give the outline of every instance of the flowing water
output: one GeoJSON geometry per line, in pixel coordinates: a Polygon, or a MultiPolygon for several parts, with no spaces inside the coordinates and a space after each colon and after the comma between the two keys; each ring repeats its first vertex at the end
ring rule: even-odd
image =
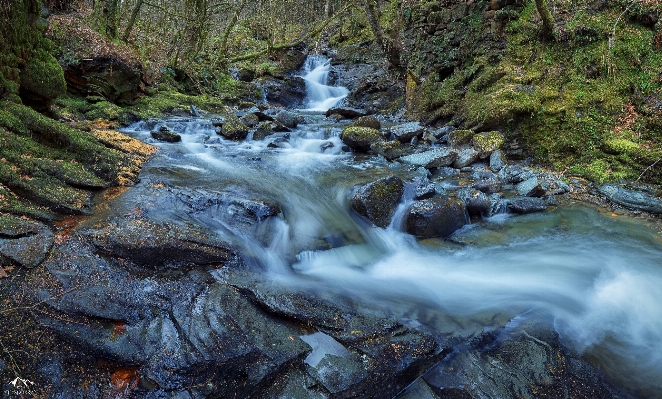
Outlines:
{"type": "MultiPolygon", "coordinates": [[[[650,222],[615,216],[583,205],[560,207],[544,213],[520,216],[500,215],[487,219],[477,220],[457,233],[452,241],[416,239],[400,231],[398,215],[388,229],[376,228],[352,213],[347,200],[353,185],[393,174],[410,178],[412,173],[377,158],[341,153],[339,136],[342,126],[328,124],[321,112],[301,111],[309,122],[298,127],[286,148],[267,148],[267,141],[229,142],[216,135],[208,120],[168,121],[166,125],[183,136],[182,144],[157,143],[160,154],[144,168],[143,177],[187,188],[217,190],[238,189],[281,204],[284,218],[270,221],[269,241],[259,244],[253,237],[238,235],[211,213],[194,221],[217,231],[237,247],[245,258],[257,263],[276,279],[293,284],[314,286],[316,290],[349,297],[371,306],[379,306],[424,324],[434,325],[433,315],[489,326],[496,318],[511,318],[537,311],[553,315],[556,329],[567,343],[586,353],[610,375],[645,396],[657,396],[662,386],[662,237],[658,227],[650,222]],[[321,147],[329,142],[334,146],[323,151],[321,147]]],[[[151,142],[146,124],[141,122],[126,130],[134,136],[151,142]]],[[[310,109],[324,108],[325,99],[311,95],[310,109]]],[[[187,218],[164,211],[163,218],[187,218]]],[[[329,64],[309,69],[314,76],[329,64]]],[[[332,96],[343,97],[333,88],[324,88],[332,96]]]]}

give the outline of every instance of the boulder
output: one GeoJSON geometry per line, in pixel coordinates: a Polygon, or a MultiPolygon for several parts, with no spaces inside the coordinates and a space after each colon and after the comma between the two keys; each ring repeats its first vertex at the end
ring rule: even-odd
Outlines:
{"type": "Polygon", "coordinates": [[[265,97],[270,104],[279,105],[290,108],[300,106],[303,102],[307,95],[307,92],[305,82],[301,77],[295,76],[282,79],[268,78],[261,80],[262,90],[266,93],[265,97]]]}
{"type": "Polygon", "coordinates": [[[398,159],[398,161],[408,165],[423,167],[430,169],[439,168],[453,164],[456,160],[458,155],[455,150],[446,148],[441,148],[404,156],[398,159]]]}
{"type": "Polygon", "coordinates": [[[513,165],[511,166],[506,166],[499,171],[498,176],[504,183],[510,184],[514,184],[519,183],[534,177],[534,175],[531,171],[524,168],[520,165],[513,165]]]}
{"type": "Polygon", "coordinates": [[[197,230],[193,230],[173,224],[159,224],[145,220],[137,219],[125,219],[112,222],[100,229],[90,230],[87,234],[96,248],[101,251],[115,257],[128,259],[137,264],[151,268],[184,268],[198,266],[222,265],[230,261],[235,255],[228,245],[213,236],[197,230]]]}
{"type": "Polygon", "coordinates": [[[260,119],[259,118],[256,114],[252,113],[247,114],[240,117],[240,121],[245,125],[250,128],[252,128],[256,127],[260,123],[260,119]]]}
{"type": "Polygon", "coordinates": [[[351,206],[356,212],[365,217],[377,226],[385,228],[389,225],[402,196],[404,189],[404,185],[401,179],[395,176],[390,176],[361,186],[355,191],[351,198],[351,206]]]}
{"type": "Polygon", "coordinates": [[[479,152],[479,159],[484,159],[488,158],[491,154],[500,149],[504,142],[505,142],[505,138],[503,134],[497,131],[492,131],[490,132],[484,132],[478,133],[474,135],[472,141],[474,149],[479,152]]]}
{"type": "Polygon", "coordinates": [[[371,149],[371,145],[384,140],[383,136],[378,130],[366,127],[346,127],[340,135],[340,139],[348,146],[355,151],[367,152],[371,149]]]}
{"type": "Polygon", "coordinates": [[[381,122],[375,116],[369,115],[365,115],[367,116],[361,116],[356,119],[352,124],[352,126],[363,127],[369,127],[377,130],[381,129],[381,122]]]}
{"type": "Polygon", "coordinates": [[[499,180],[492,178],[486,179],[480,179],[473,183],[472,187],[486,194],[490,194],[499,192],[502,188],[502,184],[499,180]]]}
{"type": "Polygon", "coordinates": [[[539,212],[543,211],[547,209],[547,203],[543,199],[534,197],[514,197],[508,199],[507,202],[508,210],[514,213],[525,214],[539,212]]]}
{"type": "Polygon", "coordinates": [[[333,115],[339,115],[346,119],[353,119],[368,115],[364,110],[353,108],[344,107],[342,108],[332,108],[326,111],[325,117],[329,117],[333,115]]]}
{"type": "Polygon", "coordinates": [[[285,110],[281,110],[275,115],[275,120],[284,126],[288,128],[296,128],[298,124],[298,115],[293,112],[285,110]]]}
{"type": "Polygon", "coordinates": [[[138,64],[132,65],[116,57],[104,56],[83,59],[74,64],[63,65],[64,77],[67,84],[67,91],[78,96],[101,96],[115,103],[131,104],[141,96],[143,88],[142,79],[142,66],[138,64]]]}
{"type": "Polygon", "coordinates": [[[414,185],[414,200],[422,200],[432,198],[436,193],[436,188],[435,184],[426,177],[416,177],[412,182],[414,185]]]}
{"type": "Polygon", "coordinates": [[[470,188],[462,188],[456,192],[456,197],[464,203],[468,212],[470,215],[479,216],[487,213],[490,208],[490,201],[486,194],[478,190],[470,188]]]}
{"type": "Polygon", "coordinates": [[[469,219],[465,205],[458,199],[445,196],[437,196],[430,199],[418,201],[411,205],[406,213],[406,231],[410,234],[422,238],[440,237],[444,238],[448,237],[465,225],[469,223],[469,219]]]}
{"type": "Polygon", "coordinates": [[[424,127],[418,122],[410,122],[391,127],[389,130],[394,140],[398,140],[402,143],[408,143],[414,138],[420,135],[424,132],[424,127]]]}
{"type": "Polygon", "coordinates": [[[165,142],[169,142],[173,143],[176,142],[180,142],[182,139],[180,135],[170,130],[165,126],[161,126],[157,131],[151,131],[150,134],[154,139],[165,142]]]}
{"type": "Polygon", "coordinates": [[[507,165],[507,163],[505,157],[501,151],[500,150],[496,150],[490,155],[489,162],[490,169],[496,172],[500,171],[501,169],[507,165]]]}
{"type": "Polygon", "coordinates": [[[539,182],[537,177],[534,176],[530,178],[517,184],[515,188],[519,196],[537,197],[541,197],[545,194],[545,190],[541,186],[539,182]]]}
{"type": "Polygon", "coordinates": [[[452,131],[448,133],[448,137],[447,141],[449,146],[458,146],[471,144],[473,137],[476,133],[472,130],[462,130],[458,129],[452,131]]]}
{"type": "Polygon", "coordinates": [[[230,140],[235,141],[240,141],[244,140],[247,136],[249,132],[249,128],[244,124],[243,124],[239,118],[233,115],[229,115],[224,118],[221,128],[217,128],[216,133],[230,140]]]}
{"type": "Polygon", "coordinates": [[[598,188],[599,192],[607,197],[611,201],[630,209],[654,213],[662,213],[662,200],[649,192],[626,188],[624,187],[611,184],[605,184],[598,188]]]}
{"type": "Polygon", "coordinates": [[[403,156],[408,150],[399,142],[399,141],[396,140],[392,141],[378,141],[370,145],[370,149],[377,154],[381,155],[387,159],[387,160],[392,161],[403,156]]]}
{"type": "Polygon", "coordinates": [[[465,147],[457,151],[457,159],[453,162],[452,166],[457,169],[460,169],[470,165],[477,161],[479,156],[478,152],[471,147],[465,147]]]}
{"type": "Polygon", "coordinates": [[[0,262],[4,259],[27,268],[33,268],[42,263],[48,254],[54,242],[54,236],[50,229],[44,224],[30,220],[26,220],[16,216],[8,215],[0,215],[0,262]]]}

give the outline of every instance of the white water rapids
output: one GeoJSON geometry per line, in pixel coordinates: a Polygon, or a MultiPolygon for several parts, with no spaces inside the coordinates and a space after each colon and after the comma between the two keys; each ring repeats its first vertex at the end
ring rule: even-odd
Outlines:
{"type": "MultiPolygon", "coordinates": [[[[274,234],[266,246],[246,237],[231,237],[231,229],[213,218],[198,221],[226,236],[277,279],[354,299],[369,306],[384,307],[395,314],[435,328],[445,324],[438,321],[452,319],[461,324],[483,324],[487,329],[494,318],[511,318],[534,310],[552,314],[556,328],[567,343],[586,353],[611,376],[645,396],[656,397],[662,390],[662,240],[659,227],[646,221],[614,216],[585,206],[562,207],[545,213],[521,216],[504,215],[476,221],[456,234],[454,243],[440,240],[420,241],[398,230],[397,222],[387,229],[374,228],[351,212],[347,199],[353,185],[395,173],[407,178],[411,173],[378,159],[341,153],[339,136],[342,126],[329,124],[319,113],[303,113],[308,122],[292,133],[289,145],[278,149],[267,148],[267,141],[230,142],[217,136],[207,120],[169,121],[168,126],[183,136],[182,144],[154,143],[161,148],[158,156],[145,167],[144,174],[174,185],[211,190],[228,187],[243,187],[282,205],[284,220],[272,221],[274,234]],[[323,152],[319,146],[330,142],[335,146],[323,152]]],[[[310,108],[318,111],[347,94],[338,88],[320,88],[314,84],[314,93],[328,93],[311,99],[310,108]]],[[[139,123],[126,130],[133,136],[152,142],[145,123],[139,123]]],[[[327,68],[328,63],[311,69],[306,81],[316,80],[321,68],[327,68]]]]}

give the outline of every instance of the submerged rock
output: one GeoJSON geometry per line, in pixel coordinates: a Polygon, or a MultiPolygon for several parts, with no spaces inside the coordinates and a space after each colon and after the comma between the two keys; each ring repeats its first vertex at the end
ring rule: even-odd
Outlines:
{"type": "Polygon", "coordinates": [[[469,223],[469,219],[465,205],[460,200],[444,196],[437,196],[430,199],[416,202],[408,208],[405,223],[407,232],[415,236],[423,238],[440,237],[445,238],[450,236],[457,230],[469,223]]]}
{"type": "Polygon", "coordinates": [[[275,120],[280,123],[284,126],[288,128],[296,128],[299,122],[298,115],[293,112],[285,110],[281,110],[275,115],[275,120]]]}
{"type": "Polygon", "coordinates": [[[389,225],[403,194],[404,185],[401,179],[395,176],[390,176],[359,187],[352,196],[351,201],[351,206],[356,212],[365,217],[377,226],[385,228],[389,225]]]}
{"type": "Polygon", "coordinates": [[[620,186],[610,184],[606,184],[598,188],[600,193],[604,195],[613,202],[631,209],[654,213],[662,213],[662,200],[648,193],[625,188],[620,186]]]}
{"type": "Polygon", "coordinates": [[[378,130],[366,127],[346,127],[340,135],[340,139],[353,150],[358,151],[366,152],[370,150],[372,144],[385,140],[378,130]]]}

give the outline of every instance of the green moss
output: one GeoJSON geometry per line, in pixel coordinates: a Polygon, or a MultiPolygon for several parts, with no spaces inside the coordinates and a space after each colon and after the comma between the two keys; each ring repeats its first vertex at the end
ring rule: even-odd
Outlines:
{"type": "Polygon", "coordinates": [[[612,139],[604,142],[604,149],[606,153],[613,154],[635,154],[640,151],[641,147],[637,144],[631,141],[623,139],[612,139]]]}
{"type": "MultiPolygon", "coordinates": [[[[64,94],[66,90],[66,85],[62,68],[54,57],[45,49],[46,45],[42,45],[42,47],[38,48],[28,62],[27,66],[22,70],[21,74],[20,85],[23,90],[27,90],[45,99],[53,99],[64,94]]],[[[42,38],[40,42],[48,40],[42,38]]]]}
{"type": "Polygon", "coordinates": [[[372,128],[351,126],[344,129],[340,135],[341,140],[352,149],[362,151],[368,151],[373,143],[383,140],[383,137],[379,130],[372,128]]]}
{"type": "Polygon", "coordinates": [[[223,109],[226,99],[207,95],[192,96],[173,91],[158,91],[152,96],[146,96],[137,101],[135,105],[124,109],[124,114],[120,116],[120,121],[126,122],[130,119],[130,115],[142,119],[161,117],[165,114],[171,112],[175,109],[187,109],[192,105],[211,112],[217,112],[223,109]]]}
{"type": "MultiPolygon", "coordinates": [[[[131,158],[103,145],[93,135],[73,129],[46,117],[27,107],[7,102],[0,102],[0,143],[3,148],[0,164],[0,184],[30,203],[41,205],[58,212],[75,213],[83,213],[88,205],[90,193],[86,189],[102,188],[119,182],[120,175],[126,170],[131,168],[131,158]]],[[[12,213],[20,213],[16,205],[9,204],[12,213]]]]}
{"type": "Polygon", "coordinates": [[[492,131],[488,132],[484,132],[480,133],[474,135],[472,140],[474,148],[482,154],[480,155],[488,155],[497,150],[501,148],[505,141],[504,135],[497,131],[492,131]]]}
{"type": "Polygon", "coordinates": [[[122,108],[114,104],[107,101],[101,101],[90,105],[88,109],[84,114],[87,119],[93,120],[97,119],[108,120],[118,120],[122,116],[123,112],[122,108]]]}
{"type": "Polygon", "coordinates": [[[448,141],[449,145],[457,146],[471,143],[473,138],[476,133],[472,130],[465,130],[460,129],[456,130],[448,134],[448,141]]]}

